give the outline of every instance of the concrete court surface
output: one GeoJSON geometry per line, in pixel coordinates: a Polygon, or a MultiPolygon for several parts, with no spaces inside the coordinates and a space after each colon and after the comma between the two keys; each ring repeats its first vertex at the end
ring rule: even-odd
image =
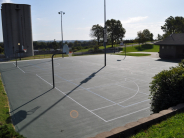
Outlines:
{"type": "Polygon", "coordinates": [[[82,138],[93,137],[97,134],[105,131],[109,131],[114,128],[125,125],[130,122],[136,121],[141,118],[149,116],[151,114],[150,110],[149,89],[149,84],[151,81],[153,76],[159,72],[172,66],[176,66],[178,62],[167,62],[159,59],[148,57],[127,57],[116,55],[107,55],[107,66],[104,67],[104,55],[93,55],[89,56],[82,56],[66,58],[59,58],[54,60],[55,72],[55,81],[56,87],[52,90],[52,79],[51,60],[49,59],[25,61],[19,61],[17,69],[14,62],[0,64],[0,70],[7,94],[9,99],[10,105],[11,116],[15,127],[18,132],[29,138],[52,138],[82,138]]]}

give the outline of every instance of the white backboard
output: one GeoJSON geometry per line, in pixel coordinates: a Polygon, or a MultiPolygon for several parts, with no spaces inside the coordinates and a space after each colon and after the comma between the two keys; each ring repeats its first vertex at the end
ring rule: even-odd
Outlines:
{"type": "Polygon", "coordinates": [[[63,53],[69,54],[69,48],[67,44],[66,43],[63,47],[63,53]]]}
{"type": "Polygon", "coordinates": [[[124,45],[122,41],[120,44],[120,46],[123,46],[124,45]]]}

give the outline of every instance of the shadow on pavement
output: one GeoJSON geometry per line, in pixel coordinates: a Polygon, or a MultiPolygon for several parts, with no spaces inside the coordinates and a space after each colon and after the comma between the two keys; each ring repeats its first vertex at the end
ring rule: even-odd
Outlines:
{"type": "Polygon", "coordinates": [[[102,70],[105,66],[104,66],[97,71],[93,73],[88,77],[82,81],[81,81],[79,85],[74,88],[74,89],[69,92],[56,102],[53,104],[51,106],[41,113],[36,117],[30,121],[17,131],[20,132],[28,126],[39,118],[51,109],[60,102],[64,99],[70,94],[84,83],[86,83],[94,77],[95,77],[96,74],[102,70]]]}
{"type": "Polygon", "coordinates": [[[49,90],[38,96],[24,104],[18,107],[12,111],[9,113],[11,113],[24,106],[31,102],[44,95],[52,90],[53,88],[49,90]]]}
{"type": "MultiPolygon", "coordinates": [[[[13,120],[13,125],[15,126],[16,125],[22,121],[28,116],[26,115],[31,115],[32,114],[41,107],[39,106],[38,106],[33,109],[29,111],[21,110],[11,116],[12,122],[13,120]]],[[[10,116],[6,121],[8,122],[10,120],[10,116]]]]}
{"type": "Polygon", "coordinates": [[[168,62],[177,63],[181,62],[182,59],[156,59],[158,60],[154,60],[157,61],[168,62]]]}

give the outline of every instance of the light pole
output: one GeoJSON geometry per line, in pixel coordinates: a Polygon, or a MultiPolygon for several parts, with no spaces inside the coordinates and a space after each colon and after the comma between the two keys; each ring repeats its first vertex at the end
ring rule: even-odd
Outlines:
{"type": "Polygon", "coordinates": [[[106,66],[106,47],[107,37],[106,24],[106,0],[104,0],[104,45],[105,49],[104,58],[104,66],[106,66]]]}
{"type": "MultiPolygon", "coordinates": [[[[61,11],[57,13],[60,14],[61,14],[61,38],[62,40],[61,45],[63,51],[63,34],[62,21],[62,13],[64,16],[65,12],[61,11]]],[[[63,53],[62,56],[63,58],[63,53]]]]}

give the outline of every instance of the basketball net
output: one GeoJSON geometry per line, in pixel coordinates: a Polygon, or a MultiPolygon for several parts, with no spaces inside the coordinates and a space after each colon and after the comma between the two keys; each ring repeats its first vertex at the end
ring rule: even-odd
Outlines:
{"type": "Polygon", "coordinates": [[[23,49],[23,50],[26,54],[27,50],[27,49],[23,49]]]}
{"type": "Polygon", "coordinates": [[[69,52],[68,55],[70,57],[72,57],[73,52],[69,52]]]}

